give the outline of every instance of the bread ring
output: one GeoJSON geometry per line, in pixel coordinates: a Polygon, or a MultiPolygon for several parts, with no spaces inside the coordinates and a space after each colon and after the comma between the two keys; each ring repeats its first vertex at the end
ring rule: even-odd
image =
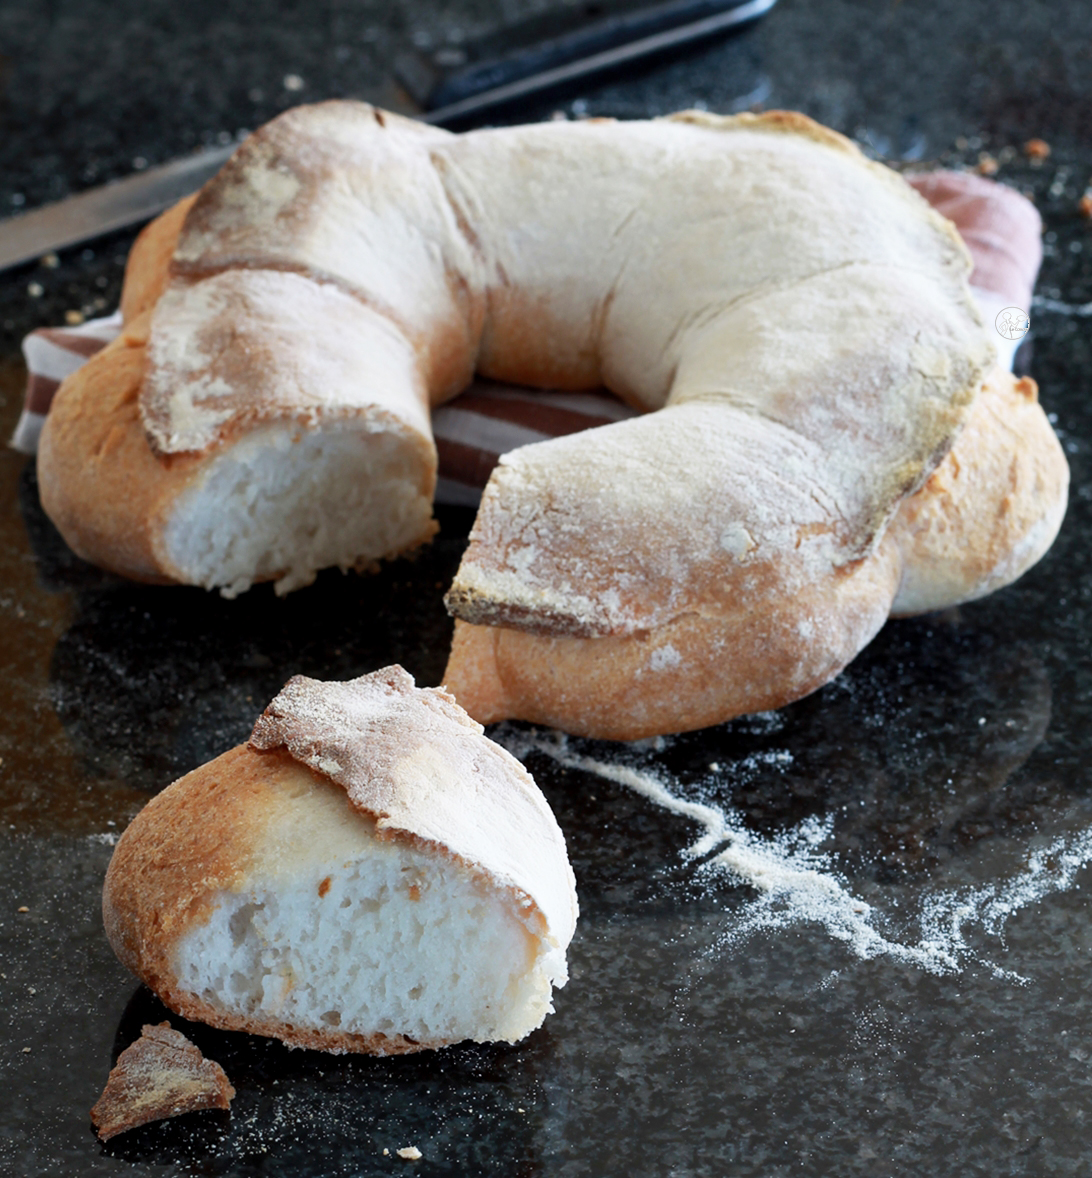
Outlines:
{"type": "MultiPolygon", "coordinates": [[[[446,681],[478,718],[518,715],[600,735],[633,736],[705,724],[796,698],[832,676],[871,638],[900,597],[910,611],[942,600],[929,573],[907,576],[905,547],[888,525],[944,460],[975,404],[994,353],[967,290],[968,256],[954,229],[890,170],[866,160],[849,141],[799,115],[679,116],[637,124],[592,120],[450,135],[360,104],[335,102],[290,111],[251,137],[126,278],[133,318],[124,338],[66,383],[48,423],[39,458],[45,506],[79,553],[128,575],[196,583],[234,593],[272,576],[282,591],[306,582],[321,565],[365,563],[427,539],[435,460],[425,409],[455,395],[474,374],[553,388],[607,387],[648,415],[510,453],[492,477],[447,606],[461,620],[446,681]],[[160,261],[181,222],[168,285],[160,261]],[[139,478],[99,459],[114,447],[139,478]],[[107,393],[107,412],[90,424],[92,398],[107,393]]],[[[1065,462],[1041,411],[1029,401],[1031,482],[1021,481],[1019,502],[992,477],[976,481],[973,504],[1006,502],[1006,554],[948,552],[949,581],[971,595],[1026,567],[1048,547],[1065,508],[1065,462]]],[[[927,508],[913,516],[914,566],[930,563],[946,514],[927,508]]],[[[996,377],[998,403],[1028,399],[996,377]]]]}

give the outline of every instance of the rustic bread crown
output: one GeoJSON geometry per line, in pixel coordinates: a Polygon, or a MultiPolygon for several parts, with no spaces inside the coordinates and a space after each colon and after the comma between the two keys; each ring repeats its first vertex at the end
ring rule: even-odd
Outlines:
{"type": "MultiPolygon", "coordinates": [[[[929,538],[900,546],[890,522],[939,465],[970,414],[994,354],[965,285],[970,261],[954,229],[892,171],[865,159],[849,141],[797,114],[718,116],[688,113],[648,122],[563,122],[452,135],[358,103],[295,108],[249,138],[191,206],[164,222],[135,257],[125,289],[130,335],[99,361],[122,382],[100,428],[83,421],[96,363],[51,418],[41,457],[46,505],[79,552],[128,574],[240,590],[272,576],[283,591],[307,582],[323,564],[361,565],[428,539],[436,462],[426,412],[480,375],[563,390],[606,386],[647,416],[514,451],[495,471],[447,606],[461,621],[447,681],[480,718],[514,714],[613,736],[672,730],[796,698],[836,673],[875,633],[896,602],[909,565],[931,559],[929,538]],[[702,705],[648,707],[620,722],[585,721],[587,696],[555,708],[563,673],[586,674],[588,662],[609,665],[613,687],[597,710],[614,714],[631,688],[677,698],[683,679],[702,705]],[[129,484],[101,460],[112,445],[125,450],[129,484]],[[509,690],[526,658],[547,664],[518,691],[509,690]]],[[[1022,497],[984,572],[980,547],[945,582],[965,598],[1020,573],[1049,546],[1065,503],[1064,458],[1035,406],[1021,476],[979,481],[970,499],[989,514],[1019,485],[1022,497]]],[[[919,577],[903,609],[949,604],[919,577]]],[[[1013,394],[1000,380],[995,407],[1013,394]]]]}

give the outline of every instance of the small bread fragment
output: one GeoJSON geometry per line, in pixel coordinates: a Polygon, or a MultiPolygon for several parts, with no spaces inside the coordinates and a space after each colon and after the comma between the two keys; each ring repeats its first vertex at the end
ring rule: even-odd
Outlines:
{"type": "Polygon", "coordinates": [[[295,676],[259,719],[250,740],[182,778],[149,803],[119,840],[106,877],[103,906],[106,932],[119,958],[180,1015],[224,1028],[272,1036],[294,1046],[383,1054],[410,1052],[466,1040],[515,1042],[539,1026],[552,1007],[552,986],[566,982],[565,951],[574,931],[577,911],[574,881],[561,831],[540,791],[525,770],[442,690],[417,688],[402,667],[390,667],[352,681],[327,683],[295,676]]]}
{"type": "Polygon", "coordinates": [[[205,1109],[228,1109],[235,1092],[220,1064],[206,1058],[188,1038],[164,1021],[158,1025],[144,1024],[140,1038],[122,1052],[110,1073],[103,1094],[89,1113],[99,1138],[105,1141],[120,1133],[147,1123],[205,1109]]]}

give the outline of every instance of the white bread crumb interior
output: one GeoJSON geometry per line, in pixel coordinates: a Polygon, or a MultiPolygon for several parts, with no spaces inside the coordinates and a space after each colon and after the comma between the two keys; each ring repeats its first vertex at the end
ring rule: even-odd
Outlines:
{"type": "Polygon", "coordinates": [[[358,568],[412,547],[432,531],[431,483],[427,483],[419,450],[390,425],[381,430],[369,422],[335,420],[305,429],[293,422],[268,424],[243,437],[236,445],[216,452],[196,481],[174,502],[163,535],[166,559],[183,582],[221,590],[222,595],[233,598],[256,582],[276,576],[275,589],[281,595],[311,583],[320,568],[358,568]]]}

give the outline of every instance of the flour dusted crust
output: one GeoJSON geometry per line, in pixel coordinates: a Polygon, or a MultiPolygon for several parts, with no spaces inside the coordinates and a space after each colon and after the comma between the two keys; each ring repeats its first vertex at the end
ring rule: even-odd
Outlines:
{"type": "MultiPolygon", "coordinates": [[[[260,995],[284,981],[282,999],[239,1010],[187,984],[194,971],[193,942],[226,906],[248,899],[260,907],[302,883],[310,899],[305,922],[288,940],[304,943],[308,927],[342,905],[339,880],[379,845],[407,848],[416,870],[405,878],[410,893],[427,886],[419,865],[436,864],[462,880],[468,895],[523,931],[517,937],[541,978],[529,1013],[516,1010],[513,1035],[461,1033],[458,1038],[521,1037],[540,1023],[549,1007],[549,984],[565,984],[564,955],[578,916],[575,887],[561,832],[544,798],[519,762],[482,735],[482,729],[441,690],[419,689],[399,666],[344,683],[324,683],[300,677],[293,678],[257,722],[252,739],[181,779],[150,802],[120,838],[104,884],[103,909],[106,932],[120,960],[179,1014],[217,1026],[276,1037],[296,1047],[389,1054],[443,1046],[453,1038],[410,1035],[407,1029],[326,1025],[321,1018],[284,1014],[283,999],[293,987],[304,988],[326,967],[325,955],[297,953],[288,977],[249,980],[260,995]]],[[[421,984],[443,985],[446,959],[422,956],[407,966],[421,984]]],[[[413,958],[414,949],[397,949],[393,927],[382,952],[413,958]]],[[[504,1015],[486,1008],[482,1024],[504,1015]]],[[[379,901],[366,895],[365,908],[379,901]]]]}
{"type": "MultiPolygon", "coordinates": [[[[249,138],[189,207],[169,214],[137,252],[127,288],[131,339],[67,381],[40,458],[44,503],[79,553],[134,576],[219,585],[231,594],[272,575],[285,590],[306,582],[322,554],[229,568],[172,555],[186,529],[171,521],[207,502],[187,490],[211,462],[256,446],[262,430],[290,420],[299,431],[382,417],[416,456],[417,506],[436,469],[424,410],[455,395],[474,374],[563,390],[605,386],[648,415],[507,454],[487,486],[468,550],[445,601],[460,623],[445,681],[478,718],[565,716],[563,727],[598,734],[663,732],[794,699],[838,672],[891,613],[948,605],[1006,582],[1046,551],[1065,509],[1066,463],[1034,398],[1005,394],[991,346],[966,287],[970,260],[955,230],[894,172],[868,160],[845,138],[791,112],[721,117],[692,111],[651,122],[563,122],[452,135],[358,103],[294,108],[249,138]],[[1023,404],[1017,450],[1032,455],[1009,491],[993,458],[952,497],[932,478],[988,398],[993,406],[1023,404]],[[158,489],[103,509],[119,478],[95,457],[107,446],[84,412],[91,386],[115,373],[128,390],[109,436],[130,462],[158,489]],[[581,718],[592,697],[566,687],[566,706],[552,697],[575,664],[614,668],[615,681],[593,695],[617,723],[581,718]],[[656,701],[667,680],[643,672],[645,657],[675,672],[677,700],[656,701]],[[903,504],[914,500],[913,541],[890,536],[903,504]],[[545,656],[552,666],[517,669],[518,659],[545,656]],[[1006,517],[998,527],[978,527],[981,515],[1006,517]],[[618,699],[635,699],[629,720],[618,699]]],[[[413,523],[383,538],[390,553],[427,539],[431,524],[405,508],[413,523]]],[[[1011,446],[1018,431],[989,427],[969,444],[959,470],[980,462],[985,438],[1011,446]]],[[[377,537],[362,564],[386,554],[377,537]]]]}

